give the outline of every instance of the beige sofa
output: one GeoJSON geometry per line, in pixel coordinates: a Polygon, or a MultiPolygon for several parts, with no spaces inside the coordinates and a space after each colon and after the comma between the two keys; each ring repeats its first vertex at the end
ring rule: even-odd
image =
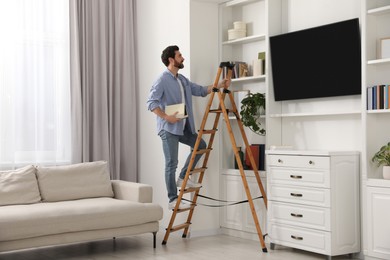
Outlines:
{"type": "Polygon", "coordinates": [[[16,170],[0,172],[0,252],[19,249],[79,242],[119,237],[151,232],[153,236],[153,246],[156,247],[156,233],[159,229],[159,221],[162,217],[163,211],[161,206],[152,202],[152,187],[148,185],[117,180],[110,180],[106,161],[99,161],[65,166],[50,167],[28,166],[16,170]]]}

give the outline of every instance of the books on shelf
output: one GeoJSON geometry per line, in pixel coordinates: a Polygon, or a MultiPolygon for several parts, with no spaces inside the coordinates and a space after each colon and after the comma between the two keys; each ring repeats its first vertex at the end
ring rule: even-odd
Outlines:
{"type": "Polygon", "coordinates": [[[184,118],[188,117],[187,112],[186,114],[185,104],[183,103],[178,103],[180,104],[167,105],[165,108],[165,113],[168,115],[172,115],[178,112],[176,115],[176,118],[184,118]]]}
{"type": "MultiPolygon", "coordinates": [[[[251,144],[250,147],[256,165],[258,170],[260,171],[264,171],[265,169],[265,144],[251,144]]],[[[245,163],[247,167],[247,169],[252,169],[248,153],[246,151],[245,154],[245,163]]]]}
{"type": "Polygon", "coordinates": [[[367,110],[388,109],[390,109],[390,102],[389,104],[390,94],[389,85],[373,85],[375,86],[371,86],[367,87],[367,110]]]}
{"type": "MultiPolygon", "coordinates": [[[[238,61],[229,61],[229,63],[234,64],[233,70],[232,73],[232,79],[237,78],[239,78],[249,76],[248,70],[249,71],[248,65],[246,62],[238,61]]],[[[227,67],[223,67],[222,76],[224,78],[226,77],[227,73],[227,67]]]]}

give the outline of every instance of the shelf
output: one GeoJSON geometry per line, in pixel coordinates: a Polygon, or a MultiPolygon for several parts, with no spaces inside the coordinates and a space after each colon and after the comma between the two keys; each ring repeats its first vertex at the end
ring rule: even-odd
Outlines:
{"type": "MultiPolygon", "coordinates": [[[[221,174],[226,175],[240,176],[240,172],[239,169],[222,169],[221,172],[221,174]]],[[[253,170],[244,170],[246,176],[249,177],[255,177],[254,172],[253,170]]],[[[260,177],[265,178],[266,178],[266,172],[264,171],[260,171],[259,169],[258,173],[259,172],[260,177]]]]}
{"type": "Polygon", "coordinates": [[[254,2],[258,2],[260,0],[234,0],[227,2],[225,5],[225,7],[228,7],[237,6],[249,4],[254,2]]]}
{"type": "Polygon", "coordinates": [[[371,9],[367,11],[367,14],[372,15],[380,15],[388,13],[390,13],[390,5],[388,6],[387,6],[371,9]]]}
{"type": "Polygon", "coordinates": [[[380,179],[368,178],[367,181],[367,186],[376,187],[390,188],[390,180],[380,179]]]}
{"type": "Polygon", "coordinates": [[[249,36],[233,40],[222,42],[222,45],[228,45],[241,44],[253,42],[264,40],[265,40],[265,35],[252,35],[254,36],[249,36]]]}
{"type": "Polygon", "coordinates": [[[385,58],[387,59],[381,59],[371,60],[367,61],[368,66],[369,65],[372,65],[386,63],[390,63],[390,58],[385,58]]]}
{"type": "Polygon", "coordinates": [[[261,80],[265,80],[266,76],[264,75],[260,75],[262,76],[252,76],[237,78],[232,79],[231,81],[233,82],[237,82],[252,81],[261,80]]]}
{"type": "Polygon", "coordinates": [[[271,150],[266,150],[265,153],[267,155],[271,154],[276,155],[289,155],[310,156],[314,156],[312,155],[319,156],[337,156],[354,155],[358,155],[361,153],[358,151],[349,151],[339,150],[341,151],[333,150],[304,150],[284,149],[278,149],[274,150],[270,149],[271,150]]]}
{"type": "Polygon", "coordinates": [[[271,114],[270,117],[273,118],[278,118],[285,117],[283,118],[290,117],[300,117],[319,116],[325,116],[342,115],[346,115],[359,114],[362,112],[358,111],[336,111],[332,112],[322,112],[304,113],[295,113],[277,114],[271,114]]]}
{"type": "MultiPolygon", "coordinates": [[[[229,118],[228,116],[229,120],[237,120],[236,116],[229,116],[229,118]]],[[[260,119],[266,119],[266,116],[264,115],[260,115],[260,119]]]]}
{"type": "Polygon", "coordinates": [[[377,109],[373,110],[367,110],[367,113],[372,114],[390,113],[390,109],[377,109]]]}

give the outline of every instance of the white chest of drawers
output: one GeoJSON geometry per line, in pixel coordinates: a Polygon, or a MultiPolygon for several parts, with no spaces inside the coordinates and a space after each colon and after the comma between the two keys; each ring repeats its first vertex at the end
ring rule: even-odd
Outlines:
{"type": "Polygon", "coordinates": [[[360,220],[359,197],[359,152],[300,151],[294,151],[268,150],[267,155],[267,160],[268,232],[271,243],[271,250],[277,244],[323,254],[329,257],[338,255],[355,253],[360,251],[360,220]]]}

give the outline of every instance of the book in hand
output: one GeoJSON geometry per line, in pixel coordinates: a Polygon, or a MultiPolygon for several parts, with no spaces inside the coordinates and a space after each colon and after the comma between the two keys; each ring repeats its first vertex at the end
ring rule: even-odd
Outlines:
{"type": "Polygon", "coordinates": [[[185,118],[189,116],[186,113],[185,104],[183,103],[178,103],[180,104],[167,105],[165,108],[165,113],[168,115],[174,115],[177,111],[176,118],[185,118]]]}

